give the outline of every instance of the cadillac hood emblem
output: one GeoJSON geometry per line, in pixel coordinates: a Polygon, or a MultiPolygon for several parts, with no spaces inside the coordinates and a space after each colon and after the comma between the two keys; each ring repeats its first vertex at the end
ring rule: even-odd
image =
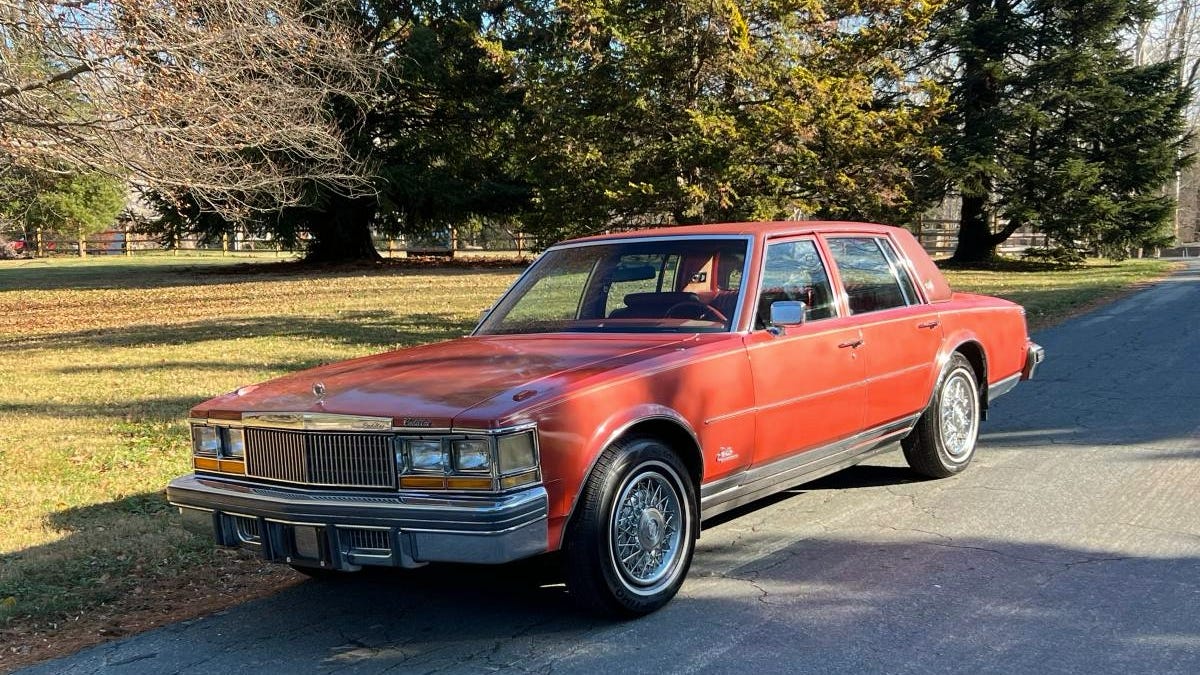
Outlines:
{"type": "Polygon", "coordinates": [[[312,391],[317,400],[317,403],[323,403],[326,392],[326,387],[324,383],[320,382],[315,382],[312,387],[312,391]]]}

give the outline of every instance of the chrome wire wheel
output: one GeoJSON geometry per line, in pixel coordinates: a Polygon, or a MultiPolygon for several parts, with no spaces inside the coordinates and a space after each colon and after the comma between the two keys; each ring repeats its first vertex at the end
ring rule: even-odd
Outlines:
{"type": "Polygon", "coordinates": [[[939,429],[943,446],[946,452],[953,460],[958,461],[969,455],[975,446],[979,423],[979,401],[971,377],[961,370],[954,370],[945,382],[943,388],[938,408],[939,429]]]}
{"type": "Polygon", "coordinates": [[[563,547],[564,571],[570,595],[581,607],[608,616],[641,616],[660,609],[678,593],[690,566],[698,527],[696,487],[681,456],[660,438],[647,435],[632,435],[615,441],[600,454],[583,487],[577,507],[567,525],[563,547]]]}
{"type": "Polygon", "coordinates": [[[630,473],[613,503],[609,521],[610,553],[623,585],[631,591],[640,595],[652,595],[675,581],[683,568],[685,544],[684,502],[679,489],[680,478],[670,466],[654,461],[643,464],[630,473]]]}

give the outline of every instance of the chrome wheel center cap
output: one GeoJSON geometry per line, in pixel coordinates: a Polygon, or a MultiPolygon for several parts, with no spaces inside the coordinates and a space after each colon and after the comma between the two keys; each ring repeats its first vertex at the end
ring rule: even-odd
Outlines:
{"type": "Polygon", "coordinates": [[[659,547],[664,540],[666,531],[665,519],[660,511],[655,508],[646,508],[641,515],[638,528],[638,542],[643,550],[653,550],[659,547]]]}

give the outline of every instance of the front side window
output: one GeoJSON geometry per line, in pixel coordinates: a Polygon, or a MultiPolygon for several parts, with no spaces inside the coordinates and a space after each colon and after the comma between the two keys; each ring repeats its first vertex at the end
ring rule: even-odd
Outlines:
{"type": "Polygon", "coordinates": [[[725,332],[732,329],[739,302],[748,245],[748,239],[669,239],[665,238],[609,243],[603,242],[546,251],[480,326],[476,335],[565,332],[725,332]]]}
{"type": "Polygon", "coordinates": [[[847,295],[851,314],[859,314],[905,306],[909,303],[900,282],[896,268],[889,260],[875,237],[830,237],[827,242],[847,295]]]}
{"type": "Polygon", "coordinates": [[[826,269],[812,239],[768,244],[763,271],[763,281],[757,305],[756,328],[762,329],[769,325],[771,303],[779,301],[800,301],[805,303],[805,321],[811,321],[836,316],[834,298],[826,269]]]}

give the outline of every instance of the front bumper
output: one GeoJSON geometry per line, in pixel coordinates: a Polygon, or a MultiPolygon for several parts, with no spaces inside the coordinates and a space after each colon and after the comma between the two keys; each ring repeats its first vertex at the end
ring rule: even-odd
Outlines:
{"type": "Polygon", "coordinates": [[[192,474],[172,480],[167,489],[168,502],[179,508],[187,527],[213,537],[219,545],[257,549],[265,559],[297,565],[340,570],[356,570],[364,565],[415,567],[428,562],[503,563],[545,552],[548,547],[547,521],[548,495],[541,485],[505,495],[371,494],[347,491],[298,489],[260,485],[236,480],[192,474]]]}

